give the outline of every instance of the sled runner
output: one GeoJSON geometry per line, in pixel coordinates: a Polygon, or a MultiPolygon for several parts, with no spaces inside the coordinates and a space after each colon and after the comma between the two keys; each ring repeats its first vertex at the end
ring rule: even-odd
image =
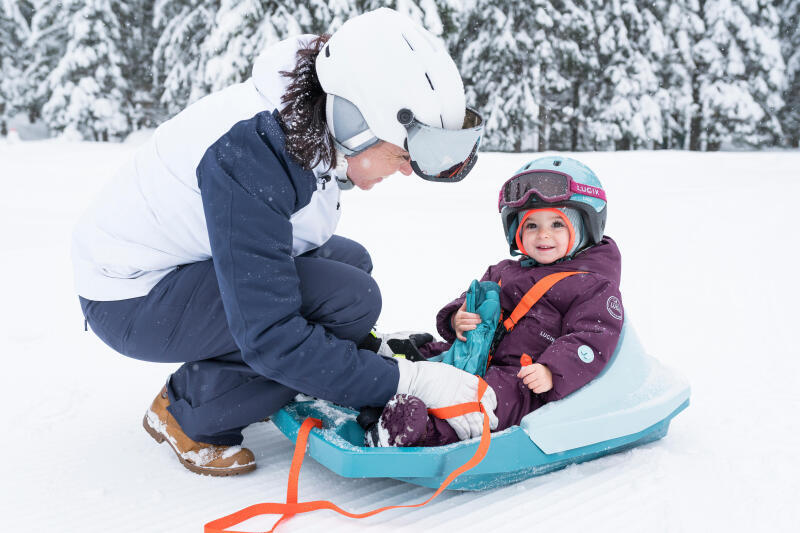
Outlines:
{"type": "MultiPolygon", "coordinates": [[[[480,490],[506,485],[606,455],[622,451],[657,440],[666,435],[671,419],[689,405],[690,388],[685,378],[664,366],[645,352],[632,328],[626,320],[615,352],[603,372],[592,382],[566,398],[546,405],[527,415],[519,425],[492,435],[488,454],[481,462],[455,479],[447,488],[459,490],[480,490]]],[[[437,447],[391,448],[369,448],[363,446],[363,431],[356,421],[357,412],[319,400],[294,401],[272,417],[273,423],[293,442],[304,420],[309,417],[320,419],[324,426],[309,433],[307,454],[340,476],[358,478],[387,477],[429,487],[439,487],[449,474],[474,456],[478,447],[478,439],[437,447]]]]}

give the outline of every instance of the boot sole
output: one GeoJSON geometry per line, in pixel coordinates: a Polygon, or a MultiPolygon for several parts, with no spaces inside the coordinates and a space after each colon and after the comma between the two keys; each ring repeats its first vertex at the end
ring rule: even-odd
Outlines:
{"type": "Polygon", "coordinates": [[[185,460],[166,438],[162,434],[158,432],[148,423],[147,414],[144,415],[143,422],[143,426],[146,431],[156,442],[160,444],[166,441],[171,449],[176,455],[178,459],[185,468],[197,474],[218,477],[224,477],[240,475],[253,471],[256,467],[256,463],[238,467],[223,468],[205,467],[201,467],[185,460]]]}

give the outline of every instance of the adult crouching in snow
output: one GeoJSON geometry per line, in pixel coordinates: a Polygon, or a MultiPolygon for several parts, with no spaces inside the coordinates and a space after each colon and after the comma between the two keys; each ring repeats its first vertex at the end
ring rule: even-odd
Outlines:
{"type": "MultiPolygon", "coordinates": [[[[381,311],[380,291],[371,276],[370,256],[360,244],[333,234],[340,215],[340,191],[354,186],[366,190],[395,172],[436,181],[460,181],[473,167],[482,127],[479,115],[466,108],[462,81],[449,54],[426,30],[393,10],[381,9],[350,19],[332,36],[303,36],[286,40],[266,49],[256,61],[251,79],[203,98],[160,126],[124,167],[80,221],[72,237],[75,278],[83,314],[94,332],[109,346],[127,356],[145,361],[185,363],[170,377],[145,414],[144,427],[158,442],[167,441],[185,467],[200,474],[237,475],[255,469],[254,455],[241,445],[243,428],[273,414],[299,392],[355,408],[383,405],[397,392],[415,395],[434,407],[474,401],[478,379],[449,365],[391,359],[360,347],[381,311]]],[[[481,415],[475,413],[450,420],[462,433],[480,434],[481,415]]],[[[484,397],[487,410],[493,414],[495,397],[490,390],[484,397]]]]}

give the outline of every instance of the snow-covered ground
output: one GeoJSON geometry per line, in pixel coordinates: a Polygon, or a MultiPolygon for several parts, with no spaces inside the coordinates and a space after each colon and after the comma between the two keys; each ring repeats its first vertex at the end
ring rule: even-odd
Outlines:
{"type": "MultiPolygon", "coordinates": [[[[615,237],[623,252],[623,297],[627,313],[647,350],[666,364],[679,369],[692,381],[692,405],[675,419],[666,438],[646,446],[481,494],[448,492],[420,510],[391,511],[365,520],[350,520],[326,511],[291,518],[279,531],[459,531],[796,531],[800,516],[797,496],[800,491],[800,343],[797,339],[800,295],[797,278],[800,181],[800,152],[726,153],[635,152],[578,154],[604,180],[610,201],[607,233],[615,237]]],[[[3,531],[200,532],[206,522],[253,503],[283,500],[292,446],[269,422],[248,428],[245,444],[255,451],[259,467],[254,474],[232,479],[199,477],[182,468],[166,445],[156,445],[140,426],[143,413],[174,366],[143,363],[116,354],[84,329],[72,282],[68,243],[73,222],[134,146],[44,141],[4,144],[0,140],[0,275],[4,304],[0,306],[0,387],[5,424],[0,444],[3,474],[0,489],[3,531]]],[[[532,155],[484,154],[467,181],[452,187],[397,175],[368,192],[354,191],[343,195],[344,214],[339,233],[363,242],[371,252],[384,299],[380,330],[433,329],[435,311],[507,253],[495,204],[499,184],[532,155]]],[[[329,499],[355,513],[380,506],[417,503],[433,491],[392,480],[341,479],[307,458],[301,478],[300,500],[329,499]]],[[[251,526],[269,529],[269,519],[251,526]]]]}

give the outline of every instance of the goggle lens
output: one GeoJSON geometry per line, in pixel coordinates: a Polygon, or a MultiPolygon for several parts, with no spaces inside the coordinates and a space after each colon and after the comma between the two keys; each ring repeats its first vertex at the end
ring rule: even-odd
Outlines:
{"type": "Polygon", "coordinates": [[[418,166],[417,162],[412,159],[410,163],[415,173],[424,179],[429,181],[450,182],[456,182],[462,180],[471,171],[478,159],[477,150],[480,142],[476,142],[470,154],[467,159],[457,164],[452,167],[434,175],[427,173],[418,166]]]}
{"type": "Polygon", "coordinates": [[[503,189],[503,202],[507,205],[511,205],[526,201],[533,192],[543,200],[549,202],[564,200],[569,197],[569,179],[566,175],[547,172],[533,172],[520,175],[508,181],[503,189]]]}
{"type": "Polygon", "coordinates": [[[483,128],[482,119],[474,110],[466,109],[464,127],[459,130],[449,130],[428,126],[419,122],[408,112],[411,118],[403,123],[408,132],[406,143],[406,149],[410,154],[412,168],[417,175],[429,181],[454,182],[462,180],[471,170],[477,160],[477,153],[483,128]]]}

